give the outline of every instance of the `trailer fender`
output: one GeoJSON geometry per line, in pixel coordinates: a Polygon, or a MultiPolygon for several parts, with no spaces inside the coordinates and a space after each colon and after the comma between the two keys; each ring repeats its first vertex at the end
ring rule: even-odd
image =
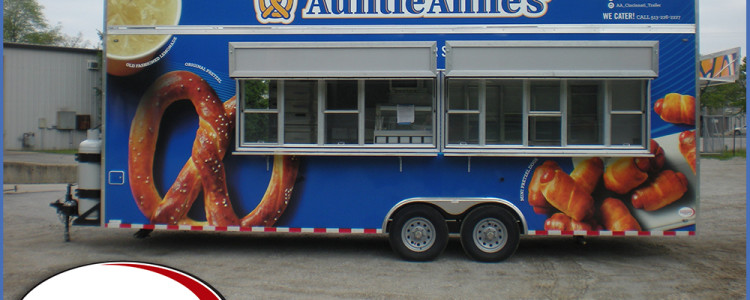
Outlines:
{"type": "Polygon", "coordinates": [[[500,198],[490,197],[427,197],[414,197],[405,199],[394,205],[386,215],[382,225],[382,232],[387,233],[387,227],[395,212],[401,208],[411,204],[420,203],[424,203],[432,205],[438,208],[448,215],[457,216],[467,213],[472,208],[482,204],[493,204],[501,206],[507,209],[517,217],[520,223],[521,234],[526,234],[528,231],[527,223],[523,214],[519,208],[509,201],[500,198]]]}

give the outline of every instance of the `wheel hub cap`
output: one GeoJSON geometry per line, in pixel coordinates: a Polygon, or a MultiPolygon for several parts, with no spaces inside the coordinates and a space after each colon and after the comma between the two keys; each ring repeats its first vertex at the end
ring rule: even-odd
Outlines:
{"type": "Polygon", "coordinates": [[[483,233],[484,236],[486,240],[496,240],[498,237],[498,233],[496,229],[492,228],[486,228],[483,233]]]}
{"type": "Polygon", "coordinates": [[[506,231],[506,228],[504,224],[495,218],[486,218],[477,223],[474,229],[473,238],[475,245],[481,250],[488,253],[496,252],[502,249],[506,243],[506,239],[504,235],[506,231]]]}
{"type": "Polygon", "coordinates": [[[423,239],[424,235],[425,235],[424,231],[425,231],[422,227],[418,227],[414,229],[413,233],[413,237],[415,240],[419,240],[423,239]]]}
{"type": "Polygon", "coordinates": [[[412,251],[421,252],[429,250],[435,242],[435,227],[427,218],[417,217],[411,219],[406,222],[402,229],[401,235],[403,244],[412,251]]]}

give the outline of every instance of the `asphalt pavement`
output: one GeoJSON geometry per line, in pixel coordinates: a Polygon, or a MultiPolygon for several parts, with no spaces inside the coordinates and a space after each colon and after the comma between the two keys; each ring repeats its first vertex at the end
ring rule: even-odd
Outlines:
{"type": "Polygon", "coordinates": [[[390,249],[386,235],[247,233],[171,231],[155,231],[148,239],[133,238],[134,229],[115,229],[75,226],[72,230],[72,242],[63,242],[63,226],[48,203],[64,196],[64,184],[51,191],[4,192],[4,294],[3,299],[19,299],[38,283],[61,271],[90,263],[108,261],[143,261],[173,267],[201,278],[229,299],[472,299],[485,298],[508,299],[745,299],[746,161],[742,157],[724,161],[703,158],[701,162],[700,208],[697,224],[697,235],[689,237],[591,237],[586,245],[576,244],[571,237],[522,237],[518,252],[506,262],[490,264],[474,262],[465,256],[457,239],[451,239],[445,252],[434,262],[418,263],[401,261],[390,249]]]}

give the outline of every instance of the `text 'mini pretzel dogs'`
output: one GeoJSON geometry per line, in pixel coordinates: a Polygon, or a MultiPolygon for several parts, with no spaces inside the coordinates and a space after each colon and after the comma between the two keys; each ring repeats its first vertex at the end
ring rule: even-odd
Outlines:
{"type": "Polygon", "coordinates": [[[186,215],[199,193],[203,190],[207,223],[214,226],[272,226],[287,206],[296,177],[298,161],[290,156],[276,156],[269,184],[265,194],[256,208],[244,218],[238,218],[229,199],[223,161],[234,125],[234,115],[236,108],[236,101],[234,97],[223,104],[209,84],[196,74],[184,71],[174,71],[161,76],[149,88],[141,99],[131,125],[129,144],[129,182],[138,207],[153,224],[201,224],[186,215]],[[179,100],[191,100],[200,119],[190,158],[184,165],[177,178],[163,198],[159,194],[154,184],[153,175],[153,163],[161,119],[168,106],[179,100]]]}

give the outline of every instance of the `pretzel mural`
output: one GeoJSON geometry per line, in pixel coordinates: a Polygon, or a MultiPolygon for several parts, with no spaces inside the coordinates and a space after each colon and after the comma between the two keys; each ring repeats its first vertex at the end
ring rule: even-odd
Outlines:
{"type": "Polygon", "coordinates": [[[228,195],[223,159],[234,127],[234,116],[236,109],[236,96],[230,99],[223,104],[209,84],[196,74],[184,71],[174,71],[161,76],[149,88],[141,99],[132,122],[129,141],[129,182],[137,205],[141,211],[154,224],[181,224],[223,226],[239,225],[243,227],[260,226],[272,226],[284,211],[288,204],[296,178],[299,160],[291,156],[275,156],[270,181],[263,197],[255,209],[246,216],[240,219],[235,213],[228,195]],[[195,107],[200,120],[192,148],[192,154],[163,198],[159,194],[154,184],[153,175],[153,160],[162,116],[167,107],[176,101],[185,99],[190,100],[195,107]],[[202,189],[203,190],[207,222],[196,221],[186,215],[202,189]]]}

